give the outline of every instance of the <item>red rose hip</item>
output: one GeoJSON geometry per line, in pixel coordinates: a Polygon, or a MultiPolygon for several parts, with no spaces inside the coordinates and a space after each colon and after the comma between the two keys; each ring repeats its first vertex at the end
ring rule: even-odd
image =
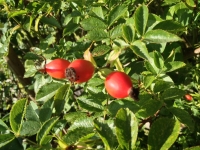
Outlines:
{"type": "Polygon", "coordinates": [[[187,94],[184,96],[187,101],[191,101],[192,100],[192,96],[189,94],[187,94]]]}
{"type": "Polygon", "coordinates": [[[82,59],[77,59],[70,63],[70,64],[66,70],[66,77],[70,82],[75,83],[73,82],[77,83],[81,83],[86,82],[93,76],[95,69],[92,63],[89,61],[82,59]]]}
{"type": "Polygon", "coordinates": [[[130,95],[134,94],[134,90],[132,86],[132,82],[130,77],[126,74],[123,72],[117,71],[115,71],[111,73],[106,77],[105,86],[106,90],[112,97],[117,98],[125,98],[129,96],[133,97],[133,98],[135,97],[130,95]]]}
{"type": "Polygon", "coordinates": [[[59,79],[64,79],[65,77],[65,71],[69,65],[70,63],[69,61],[64,59],[59,58],[54,60],[53,60],[49,63],[45,65],[45,69],[46,73],[50,75],[51,77],[59,79]]]}

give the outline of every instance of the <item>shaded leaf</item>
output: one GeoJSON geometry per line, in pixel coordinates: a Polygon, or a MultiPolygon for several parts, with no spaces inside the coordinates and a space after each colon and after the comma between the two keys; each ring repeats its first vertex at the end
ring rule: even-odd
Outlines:
{"type": "Polygon", "coordinates": [[[178,32],[186,30],[186,28],[177,22],[170,20],[167,20],[163,21],[157,24],[154,28],[155,29],[160,29],[171,32],[178,32]]]}
{"type": "Polygon", "coordinates": [[[126,40],[127,41],[130,43],[132,43],[134,39],[135,35],[135,31],[133,27],[132,29],[132,26],[128,25],[124,25],[122,29],[123,29],[123,33],[126,40]]]}
{"type": "Polygon", "coordinates": [[[116,137],[114,133],[114,131],[115,133],[114,128],[111,128],[108,122],[101,122],[97,120],[94,121],[94,126],[96,130],[103,142],[105,147],[105,149],[110,150],[114,149],[116,140],[116,137]]]}
{"type": "Polygon", "coordinates": [[[24,150],[24,148],[21,144],[17,138],[15,138],[13,134],[2,134],[4,135],[0,135],[0,149],[3,150],[15,150],[13,149],[20,150],[24,150]],[[2,140],[3,138],[3,142],[2,140]]]}
{"type": "Polygon", "coordinates": [[[123,149],[130,150],[134,149],[135,148],[135,144],[137,139],[138,129],[138,123],[136,118],[134,114],[128,109],[120,109],[117,113],[115,122],[116,128],[116,135],[121,148],[123,149]]]}
{"type": "Polygon", "coordinates": [[[163,103],[164,102],[152,99],[148,100],[148,98],[145,103],[141,105],[141,107],[139,111],[136,113],[145,118],[146,118],[150,116],[152,116],[162,107],[163,103]]]}
{"type": "Polygon", "coordinates": [[[45,102],[40,108],[39,111],[39,116],[40,120],[42,123],[50,119],[53,111],[54,99],[52,98],[46,101],[45,102]]]}
{"type": "Polygon", "coordinates": [[[62,137],[62,139],[66,144],[71,145],[69,144],[74,144],[80,140],[82,138],[83,138],[88,135],[91,134],[93,135],[94,134],[93,129],[94,128],[79,127],[81,128],[77,128],[73,130],[68,131],[67,134],[62,137]]]}
{"type": "Polygon", "coordinates": [[[148,142],[148,149],[151,150],[157,150],[157,149],[161,150],[165,150],[170,148],[177,138],[179,134],[180,130],[180,125],[179,121],[175,120],[176,119],[164,118],[158,118],[152,125],[149,133],[148,142]]]}
{"type": "Polygon", "coordinates": [[[63,110],[66,102],[68,102],[69,98],[70,89],[70,85],[67,84],[63,86],[58,89],[54,97],[54,105],[56,112],[56,114],[60,114],[63,110]]]}
{"type": "Polygon", "coordinates": [[[164,91],[172,86],[174,84],[171,82],[169,82],[161,80],[157,80],[155,83],[153,90],[156,94],[157,93],[163,91],[164,91]]]}
{"type": "Polygon", "coordinates": [[[65,36],[69,35],[73,33],[78,29],[79,29],[79,25],[75,23],[71,22],[69,23],[65,26],[65,27],[63,31],[63,36],[65,36]]]}
{"type": "Polygon", "coordinates": [[[146,5],[142,5],[140,6],[136,9],[136,10],[134,14],[135,26],[136,29],[139,34],[140,35],[142,36],[145,32],[148,19],[148,15],[149,15],[147,6],[146,5]]]}
{"type": "Polygon", "coordinates": [[[154,63],[157,68],[162,69],[164,65],[164,60],[162,56],[158,51],[154,51],[154,57],[153,57],[154,59],[154,63]]]}
{"type": "Polygon", "coordinates": [[[43,17],[39,20],[46,24],[59,28],[61,28],[61,26],[59,22],[52,16],[48,17],[42,16],[43,17]]]}
{"type": "Polygon", "coordinates": [[[195,126],[194,121],[191,116],[188,112],[182,109],[173,107],[168,109],[171,113],[175,115],[179,121],[187,126],[191,131],[192,133],[194,130],[194,124],[195,126]]]}
{"type": "Polygon", "coordinates": [[[112,9],[108,15],[108,25],[110,26],[122,16],[127,10],[127,6],[125,5],[119,5],[117,6],[113,9],[112,9]]]}
{"type": "Polygon", "coordinates": [[[185,95],[185,91],[182,90],[177,88],[169,88],[171,89],[166,89],[162,94],[161,96],[163,100],[174,100],[180,98],[181,98],[185,95]]]}
{"type": "Polygon", "coordinates": [[[154,75],[145,75],[144,78],[144,84],[145,88],[147,88],[152,84],[155,79],[156,79],[154,75]]]}
{"type": "Polygon", "coordinates": [[[149,62],[150,61],[145,61],[144,64],[145,68],[150,72],[155,75],[158,73],[158,69],[157,66],[156,68],[154,64],[149,62]],[[153,67],[153,65],[154,65],[154,66],[153,67]]]}
{"type": "Polygon", "coordinates": [[[8,126],[4,123],[2,119],[0,119],[0,133],[2,131],[6,131],[8,128],[8,126]]]}
{"type": "Polygon", "coordinates": [[[45,122],[40,129],[37,134],[36,139],[39,143],[41,145],[47,144],[46,143],[46,139],[45,139],[49,133],[51,129],[55,124],[59,118],[57,117],[53,117],[55,118],[52,118],[45,122]]]}
{"type": "Polygon", "coordinates": [[[120,108],[127,108],[133,112],[133,113],[137,112],[140,108],[134,101],[124,100],[119,100],[115,101],[111,101],[113,102],[108,105],[108,110],[110,114],[114,117],[117,113],[120,108]]]}
{"type": "Polygon", "coordinates": [[[143,41],[138,40],[134,42],[133,42],[131,46],[130,47],[136,55],[144,59],[148,60],[150,56],[149,57],[148,51],[146,47],[145,43],[141,42],[143,41]]]}
{"type": "Polygon", "coordinates": [[[95,57],[101,56],[105,54],[111,49],[110,46],[104,45],[100,45],[96,47],[95,47],[92,52],[92,56],[95,57]]]}
{"type": "Polygon", "coordinates": [[[9,143],[15,138],[14,134],[10,134],[12,133],[8,134],[0,134],[0,148],[9,143]]]}
{"type": "Polygon", "coordinates": [[[169,62],[165,64],[165,71],[167,72],[171,72],[175,70],[179,69],[185,66],[186,64],[184,62],[178,61],[172,61],[174,62],[169,62]]]}

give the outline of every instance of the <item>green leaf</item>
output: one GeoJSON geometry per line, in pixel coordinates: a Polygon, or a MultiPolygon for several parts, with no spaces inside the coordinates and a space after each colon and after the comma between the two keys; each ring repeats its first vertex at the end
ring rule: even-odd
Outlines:
{"type": "Polygon", "coordinates": [[[20,131],[22,127],[23,120],[25,116],[26,110],[27,100],[25,99],[20,99],[22,100],[18,100],[13,106],[10,112],[10,124],[13,131],[16,135],[19,135],[20,131]]]}
{"type": "Polygon", "coordinates": [[[87,32],[87,30],[100,29],[106,29],[107,25],[101,20],[97,18],[93,17],[89,17],[91,18],[84,19],[81,23],[81,25],[87,32]]]}
{"type": "Polygon", "coordinates": [[[42,123],[50,119],[53,112],[54,99],[52,98],[46,101],[45,102],[39,110],[39,116],[40,120],[42,123]]]}
{"type": "Polygon", "coordinates": [[[54,97],[54,105],[56,112],[56,114],[60,114],[63,110],[66,102],[68,102],[69,98],[70,89],[70,85],[67,84],[63,86],[58,89],[54,97]]]}
{"type": "Polygon", "coordinates": [[[25,59],[34,60],[42,58],[36,54],[32,52],[27,52],[23,58],[25,59]]]}
{"type": "Polygon", "coordinates": [[[115,133],[114,128],[115,127],[111,127],[108,122],[101,122],[97,120],[94,120],[94,126],[96,130],[103,142],[106,150],[113,150],[115,147],[116,137],[114,133],[115,133]]]}
{"type": "Polygon", "coordinates": [[[52,98],[60,87],[63,85],[59,83],[48,83],[46,84],[41,87],[36,95],[36,99],[37,101],[41,101],[43,102],[47,100],[52,98]]]}
{"type": "Polygon", "coordinates": [[[93,118],[91,117],[87,117],[85,113],[85,116],[83,117],[78,116],[80,117],[76,119],[75,118],[72,124],[68,129],[68,131],[71,130],[73,130],[77,128],[93,128],[94,127],[93,122],[93,118]]]}
{"type": "Polygon", "coordinates": [[[67,24],[64,28],[63,32],[63,36],[65,36],[69,35],[73,33],[78,29],[79,29],[79,25],[73,22],[71,22],[67,24]]]}
{"type": "Polygon", "coordinates": [[[193,147],[183,149],[185,150],[199,150],[200,148],[200,146],[195,146],[193,147]]]}
{"type": "Polygon", "coordinates": [[[157,75],[158,71],[157,66],[155,69],[155,65],[149,62],[150,61],[145,61],[144,64],[145,68],[150,72],[155,75],[157,75]],[[154,66],[153,67],[153,65],[154,65],[154,66]]]}
{"type": "Polygon", "coordinates": [[[33,16],[29,16],[25,23],[23,24],[23,28],[29,32],[31,31],[32,21],[33,23],[34,17],[33,16]]]}
{"type": "Polygon", "coordinates": [[[195,125],[194,121],[191,116],[188,112],[182,109],[173,107],[168,109],[171,113],[175,115],[179,121],[187,126],[191,131],[192,133],[194,130],[194,125],[195,125]]]}
{"type": "Polygon", "coordinates": [[[8,134],[0,134],[0,148],[1,148],[12,141],[15,137],[14,134],[10,134],[12,133],[8,134]]]}
{"type": "Polygon", "coordinates": [[[64,119],[65,119],[72,124],[73,124],[74,121],[80,118],[84,118],[88,115],[82,112],[76,111],[78,112],[70,112],[64,115],[64,119]]]}
{"type": "Polygon", "coordinates": [[[182,90],[177,88],[171,88],[166,90],[161,94],[163,95],[161,95],[163,100],[174,100],[180,98],[181,98],[185,95],[185,91],[182,90]]]}
{"type": "Polygon", "coordinates": [[[101,56],[105,54],[109,51],[110,51],[111,47],[110,49],[110,46],[104,45],[100,45],[96,47],[95,47],[92,52],[92,56],[95,57],[101,56]]]}
{"type": "Polygon", "coordinates": [[[136,113],[145,118],[146,118],[150,116],[152,116],[162,107],[163,103],[164,102],[152,99],[148,100],[148,98],[145,103],[141,105],[141,107],[139,111],[136,113]]]}
{"type": "Polygon", "coordinates": [[[21,131],[20,132],[20,136],[31,136],[36,134],[40,128],[41,127],[41,123],[37,121],[32,121],[31,120],[23,122],[21,131]]]}
{"type": "Polygon", "coordinates": [[[0,137],[0,149],[3,150],[15,150],[13,149],[20,150],[24,150],[24,149],[20,142],[19,143],[19,139],[15,138],[13,134],[1,134],[0,137]]]}
{"type": "Polygon", "coordinates": [[[127,10],[127,6],[125,5],[119,5],[117,6],[113,9],[112,9],[108,15],[108,26],[111,26],[114,22],[115,24],[115,20],[116,22],[123,14],[124,16],[124,14],[127,10]]]}
{"type": "Polygon", "coordinates": [[[148,31],[152,30],[159,22],[163,21],[160,17],[154,14],[150,13],[149,13],[147,25],[148,29],[146,30],[148,31]]]}
{"type": "Polygon", "coordinates": [[[174,84],[171,82],[169,82],[161,80],[157,80],[155,83],[153,90],[156,94],[157,93],[163,91],[164,91],[172,86],[174,84]]]}
{"type": "Polygon", "coordinates": [[[154,28],[155,29],[160,29],[170,32],[178,32],[186,30],[186,28],[177,22],[170,20],[167,20],[163,21],[157,24],[154,28]]]}
{"type": "Polygon", "coordinates": [[[137,139],[138,129],[138,123],[136,118],[134,114],[128,109],[120,109],[117,113],[115,122],[116,128],[116,135],[121,148],[124,149],[129,150],[133,150],[135,148],[135,144],[137,139]]]}
{"type": "Polygon", "coordinates": [[[108,110],[110,114],[114,117],[117,113],[120,108],[127,108],[133,112],[133,113],[137,112],[140,108],[134,101],[124,100],[118,100],[116,101],[112,101],[108,106],[108,110]]]}
{"type": "Polygon", "coordinates": [[[164,60],[160,52],[156,51],[154,51],[153,55],[154,53],[154,63],[157,68],[162,69],[164,65],[164,60]]]}
{"type": "Polygon", "coordinates": [[[100,19],[104,19],[104,15],[103,10],[101,6],[97,7],[92,7],[92,11],[96,16],[102,18],[100,19]]]}
{"type": "Polygon", "coordinates": [[[182,41],[182,39],[176,35],[166,31],[159,29],[155,29],[157,30],[151,30],[146,33],[143,37],[143,40],[147,42],[154,43],[162,43],[171,42],[182,41]]]}
{"type": "Polygon", "coordinates": [[[35,103],[31,101],[27,107],[25,116],[26,120],[37,121],[35,122],[40,122],[39,116],[34,108],[34,105],[37,105],[35,103]]]}
{"type": "Polygon", "coordinates": [[[144,59],[148,60],[150,56],[149,57],[148,51],[146,47],[145,43],[141,42],[143,41],[138,40],[134,42],[133,42],[131,46],[130,47],[136,55],[144,59]]]}
{"type": "Polygon", "coordinates": [[[25,14],[29,11],[25,10],[13,10],[15,11],[10,11],[8,15],[8,19],[9,18],[21,15],[25,14]]]}
{"type": "Polygon", "coordinates": [[[0,132],[3,131],[4,131],[8,130],[8,126],[4,123],[2,119],[0,119],[0,132]]]}
{"type": "Polygon", "coordinates": [[[59,28],[61,28],[61,26],[59,22],[52,16],[48,17],[42,16],[43,17],[39,20],[46,24],[59,28]]]}
{"type": "Polygon", "coordinates": [[[172,61],[174,62],[169,62],[165,64],[165,70],[164,71],[168,72],[172,72],[173,71],[181,68],[185,66],[186,64],[184,62],[178,61],[172,61]]]}
{"type": "Polygon", "coordinates": [[[73,130],[68,131],[67,134],[65,134],[62,138],[62,139],[65,143],[69,145],[74,144],[80,140],[82,138],[83,138],[88,135],[92,134],[92,135],[94,134],[93,129],[94,128],[81,127],[79,128],[77,128],[73,130]]]}
{"type": "Polygon", "coordinates": [[[135,31],[133,27],[129,25],[124,25],[122,29],[123,29],[123,33],[126,40],[127,41],[130,43],[132,43],[134,40],[135,35],[135,31]]]}
{"type": "Polygon", "coordinates": [[[191,7],[196,7],[196,4],[194,0],[186,0],[187,5],[189,5],[191,7]]]}
{"type": "Polygon", "coordinates": [[[107,32],[106,32],[102,29],[92,29],[94,30],[90,30],[86,36],[86,37],[92,41],[100,41],[105,39],[109,37],[107,32]]]}
{"type": "Polygon", "coordinates": [[[148,15],[149,15],[148,9],[146,5],[142,5],[140,6],[136,9],[136,10],[134,14],[135,26],[136,29],[140,36],[141,34],[141,36],[144,35],[145,32],[148,19],[148,15]]]}
{"type": "Polygon", "coordinates": [[[148,142],[148,150],[165,150],[170,148],[177,138],[179,134],[180,130],[180,125],[179,121],[175,120],[176,119],[164,118],[158,118],[152,125],[149,133],[148,142]]]}
{"type": "Polygon", "coordinates": [[[55,124],[58,120],[60,118],[56,117],[54,117],[50,119],[44,123],[38,132],[38,133],[36,137],[37,142],[38,141],[40,145],[42,145],[46,144],[45,139],[49,133],[51,129],[55,124]]]}
{"type": "Polygon", "coordinates": [[[91,111],[100,112],[104,110],[104,108],[102,104],[96,99],[92,99],[88,97],[83,97],[84,96],[76,98],[78,99],[78,103],[80,106],[81,107],[89,111],[91,111]]]}
{"type": "Polygon", "coordinates": [[[118,25],[114,27],[112,27],[114,28],[110,30],[110,34],[109,34],[111,39],[115,39],[119,37],[122,37],[123,36],[123,32],[122,29],[123,25],[121,24],[119,25],[118,25]]]}
{"type": "Polygon", "coordinates": [[[25,65],[25,71],[24,78],[33,77],[38,70],[36,69],[35,64],[33,60],[26,60],[25,63],[24,67],[25,65]]]}
{"type": "Polygon", "coordinates": [[[145,75],[144,78],[144,84],[145,88],[148,88],[153,82],[156,78],[154,77],[156,76],[149,74],[151,75],[145,75]]]}

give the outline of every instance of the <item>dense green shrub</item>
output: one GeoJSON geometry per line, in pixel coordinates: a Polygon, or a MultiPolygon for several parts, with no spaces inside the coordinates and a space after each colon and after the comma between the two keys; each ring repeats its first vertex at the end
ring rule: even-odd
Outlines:
{"type": "Polygon", "coordinates": [[[65,1],[61,0],[53,1],[49,0],[33,1],[0,0],[0,54],[1,58],[0,83],[0,107],[1,111],[0,128],[0,149],[26,149],[30,150],[41,149],[104,149],[109,150],[156,149],[198,149],[200,144],[199,125],[200,120],[199,105],[200,98],[199,83],[200,68],[199,61],[200,46],[199,33],[200,17],[199,8],[200,2],[193,0],[123,0],[95,0],[69,0],[65,1]],[[55,79],[41,71],[47,63],[56,58],[62,58],[71,62],[76,59],[86,59],[92,62],[95,67],[95,73],[89,81],[81,84],[74,84],[64,79],[55,79]],[[136,101],[128,97],[123,99],[115,99],[108,95],[104,86],[105,77],[114,70],[124,72],[131,77],[134,89],[140,89],[139,100],[136,101]],[[194,98],[188,102],[183,96],[188,93],[194,98]],[[4,100],[8,99],[9,103],[4,100]]]}

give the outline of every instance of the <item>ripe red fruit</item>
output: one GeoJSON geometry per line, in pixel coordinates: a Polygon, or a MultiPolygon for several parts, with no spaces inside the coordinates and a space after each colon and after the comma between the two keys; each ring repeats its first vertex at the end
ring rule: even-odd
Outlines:
{"type": "Polygon", "coordinates": [[[139,90],[138,93],[135,91],[137,90],[132,87],[132,82],[130,77],[126,74],[123,72],[117,71],[115,71],[111,73],[106,77],[105,86],[106,90],[112,97],[117,98],[125,98],[129,96],[137,100],[138,99],[137,97],[139,93],[139,90]]]}
{"type": "Polygon", "coordinates": [[[187,101],[191,101],[192,100],[192,96],[189,94],[187,94],[184,96],[187,101]]]}
{"type": "Polygon", "coordinates": [[[45,69],[46,73],[50,75],[50,76],[54,78],[61,79],[65,78],[65,71],[69,65],[70,63],[69,61],[64,59],[59,58],[54,60],[53,60],[49,63],[45,65],[45,69]]]}
{"type": "Polygon", "coordinates": [[[88,81],[93,75],[95,70],[95,69],[92,63],[89,61],[82,59],[77,59],[70,63],[70,64],[66,70],[66,77],[70,82],[81,83],[88,81]]]}

